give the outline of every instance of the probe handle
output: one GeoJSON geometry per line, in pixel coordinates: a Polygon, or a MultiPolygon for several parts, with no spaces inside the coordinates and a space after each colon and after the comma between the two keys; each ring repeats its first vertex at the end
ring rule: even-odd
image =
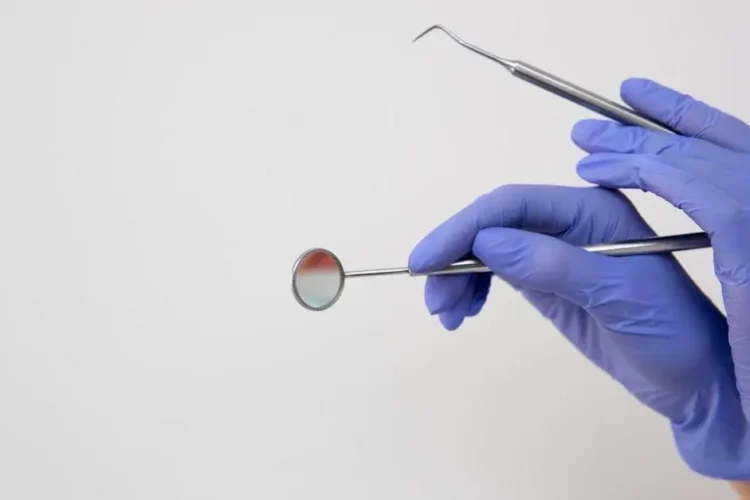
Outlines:
{"type": "Polygon", "coordinates": [[[628,125],[640,126],[648,129],[661,132],[674,133],[671,129],[638,113],[631,109],[578,86],[526,63],[518,61],[510,70],[513,75],[545,90],[606,117],[628,125]]]}

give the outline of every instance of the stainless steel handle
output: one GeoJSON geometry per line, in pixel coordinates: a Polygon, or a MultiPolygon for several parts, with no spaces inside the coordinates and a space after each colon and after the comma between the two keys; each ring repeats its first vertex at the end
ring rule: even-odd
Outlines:
{"type": "MultiPolygon", "coordinates": [[[[691,233],[679,235],[662,237],[656,237],[613,243],[607,243],[583,246],[582,249],[590,252],[609,256],[618,257],[667,253],[696,249],[707,248],[711,246],[710,239],[706,233],[691,233]]],[[[427,273],[409,273],[413,276],[442,275],[491,272],[491,269],[479,261],[470,259],[456,262],[441,270],[427,273]]]]}
{"type": "Polygon", "coordinates": [[[641,115],[631,109],[605,98],[527,63],[518,61],[508,70],[515,76],[567,100],[584,107],[601,115],[619,122],[635,126],[640,126],[651,130],[668,133],[675,133],[671,129],[659,123],[641,115]]]}

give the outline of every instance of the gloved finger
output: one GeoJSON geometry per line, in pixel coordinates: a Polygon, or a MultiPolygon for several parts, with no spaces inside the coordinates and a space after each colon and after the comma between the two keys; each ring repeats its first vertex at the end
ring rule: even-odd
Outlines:
{"type": "Polygon", "coordinates": [[[542,292],[526,288],[519,288],[524,298],[543,316],[548,319],[553,320],[567,307],[572,307],[576,309],[580,309],[579,307],[549,292],[542,292]]]}
{"type": "Polygon", "coordinates": [[[584,180],[602,186],[615,189],[636,188],[650,192],[662,198],[683,211],[707,233],[712,235],[718,230],[727,226],[728,220],[735,216],[739,207],[738,203],[703,177],[700,171],[690,168],[693,164],[686,162],[678,167],[656,157],[641,155],[622,155],[613,153],[592,155],[580,161],[577,168],[578,173],[584,180]]]}
{"type": "MultiPolygon", "coordinates": [[[[479,231],[474,244],[474,253],[500,277],[529,290],[556,295],[591,315],[593,322],[583,322],[580,315],[571,309],[547,310],[557,315],[556,326],[572,340],[579,343],[583,351],[590,354],[596,345],[590,336],[602,326],[611,332],[612,337],[598,338],[599,342],[608,341],[629,342],[618,338],[638,336],[657,337],[665,333],[663,321],[659,321],[658,312],[675,300],[673,296],[663,293],[663,288],[650,286],[651,278],[656,282],[674,280],[674,268],[663,265],[672,257],[662,256],[636,256],[624,259],[591,253],[549,236],[510,228],[492,228],[479,231]]],[[[606,356],[599,359],[604,363],[608,362],[606,356]]]]}
{"type": "Polygon", "coordinates": [[[493,276],[491,273],[482,273],[475,275],[475,279],[474,292],[467,316],[475,316],[480,312],[487,300],[493,276]]]}
{"type": "Polygon", "coordinates": [[[483,196],[429,233],[414,249],[409,258],[409,268],[415,272],[428,272],[440,269],[469,254],[477,231],[491,227],[513,227],[556,236],[574,245],[580,245],[648,236],[654,234],[626,198],[618,192],[600,189],[529,185],[507,185],[483,196]]]}
{"type": "Polygon", "coordinates": [[[442,276],[428,276],[425,287],[425,301],[431,314],[439,314],[443,325],[452,330],[458,328],[466,317],[474,316],[479,313],[486,302],[490,287],[492,275],[488,273],[475,274],[454,275],[442,276]]]}
{"type": "Polygon", "coordinates": [[[439,317],[442,324],[448,331],[453,331],[459,328],[463,323],[466,317],[469,316],[469,312],[473,299],[474,292],[473,287],[466,287],[461,296],[457,302],[450,310],[440,313],[439,317]]]}
{"type": "Polygon", "coordinates": [[[707,141],[685,137],[674,134],[653,131],[640,127],[629,126],[606,120],[587,119],[577,122],[572,130],[571,137],[575,144],[588,153],[600,153],[609,152],[613,153],[646,154],[661,156],[681,156],[713,161],[724,156],[738,154],[707,141]]]}
{"type": "Polygon", "coordinates": [[[473,253],[496,274],[504,280],[530,290],[557,295],[584,309],[595,307],[607,297],[607,290],[621,281],[620,265],[613,263],[611,258],[582,250],[551,236],[509,228],[488,228],[478,232],[473,245],[473,253]]]}
{"type": "Polygon", "coordinates": [[[607,369],[602,365],[603,359],[600,346],[601,340],[597,333],[598,329],[594,319],[587,311],[565,299],[554,294],[527,289],[523,289],[522,294],[540,314],[551,321],[560,332],[585,356],[595,362],[602,368],[607,369]]]}
{"type": "Polygon", "coordinates": [[[684,94],[647,79],[631,78],[621,84],[621,95],[624,101],[638,111],[668,126],[682,135],[704,139],[718,145],[741,152],[750,152],[750,126],[737,118],[684,94]]]}
{"type": "Polygon", "coordinates": [[[458,275],[428,276],[425,283],[425,303],[429,312],[433,315],[442,313],[451,309],[461,300],[467,289],[472,289],[474,284],[471,280],[472,274],[456,274],[458,275]]]}

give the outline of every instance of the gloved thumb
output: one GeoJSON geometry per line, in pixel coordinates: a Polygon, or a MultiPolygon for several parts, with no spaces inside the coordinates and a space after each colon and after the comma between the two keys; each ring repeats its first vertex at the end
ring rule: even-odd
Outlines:
{"type": "Polygon", "coordinates": [[[510,228],[488,228],[478,232],[474,240],[472,251],[474,255],[502,279],[513,285],[541,292],[551,293],[566,299],[578,306],[588,309],[608,301],[608,290],[612,290],[612,286],[621,281],[621,274],[610,258],[573,246],[551,236],[510,228]]]}

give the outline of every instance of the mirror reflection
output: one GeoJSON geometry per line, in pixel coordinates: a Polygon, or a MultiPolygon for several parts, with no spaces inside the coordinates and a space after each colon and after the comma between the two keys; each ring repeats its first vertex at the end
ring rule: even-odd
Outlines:
{"type": "Polygon", "coordinates": [[[309,309],[316,310],[322,310],[329,307],[338,300],[344,284],[344,274],[343,269],[339,261],[331,252],[321,249],[315,249],[307,252],[300,257],[293,272],[293,288],[295,297],[300,304],[309,309]]]}

